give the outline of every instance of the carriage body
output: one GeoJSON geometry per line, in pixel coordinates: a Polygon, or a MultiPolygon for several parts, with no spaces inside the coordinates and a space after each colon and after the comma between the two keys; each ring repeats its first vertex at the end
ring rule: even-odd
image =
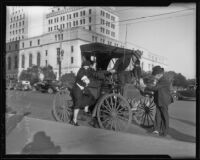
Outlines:
{"type": "MultiPolygon", "coordinates": [[[[80,46],[83,61],[87,60],[91,62],[91,59],[95,60],[96,64],[96,71],[103,79],[92,79],[88,87],[90,91],[96,100],[96,104],[93,110],[93,114],[95,114],[98,120],[99,125],[101,128],[108,129],[116,130],[116,131],[128,129],[133,119],[138,125],[148,126],[152,126],[155,113],[152,113],[151,109],[155,110],[155,106],[153,102],[153,96],[147,96],[138,89],[139,86],[136,86],[135,80],[133,76],[130,78],[126,78],[126,75],[131,75],[131,71],[125,71],[125,68],[133,61],[141,58],[141,52],[136,51],[113,46],[103,44],[99,43],[93,43],[80,46]],[[116,64],[119,66],[115,73],[105,77],[104,75],[108,72],[108,68],[113,59],[119,59],[113,64],[116,69],[116,64]],[[148,115],[145,114],[148,112],[148,115]]],[[[68,121],[70,114],[70,108],[73,104],[71,99],[69,98],[63,98],[64,105],[60,105],[66,112],[65,116],[58,116],[58,112],[56,112],[56,104],[54,104],[54,114],[57,120],[62,121],[68,121]],[[60,117],[66,117],[62,119],[60,117]],[[71,106],[68,105],[71,104],[71,106]]],[[[67,95],[69,97],[70,92],[65,90],[58,93],[58,98],[61,94],[64,97],[67,95]]]]}

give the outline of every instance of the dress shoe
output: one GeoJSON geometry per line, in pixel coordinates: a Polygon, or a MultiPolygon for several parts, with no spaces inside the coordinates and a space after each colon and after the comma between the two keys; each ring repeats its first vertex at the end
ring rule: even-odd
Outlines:
{"type": "Polygon", "coordinates": [[[78,122],[75,123],[72,119],[72,121],[70,121],[70,124],[75,126],[79,126],[78,122]]]}

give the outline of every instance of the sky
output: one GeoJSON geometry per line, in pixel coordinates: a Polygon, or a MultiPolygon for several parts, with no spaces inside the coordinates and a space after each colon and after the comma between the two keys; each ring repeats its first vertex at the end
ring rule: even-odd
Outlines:
{"type": "Polygon", "coordinates": [[[121,22],[120,25],[120,35],[119,39],[125,42],[125,38],[128,45],[135,44],[135,45],[145,49],[152,53],[166,57],[168,65],[168,69],[182,74],[187,78],[196,78],[196,8],[195,4],[173,4],[168,7],[116,7],[116,9],[119,13],[120,21],[136,18],[143,17],[160,14],[172,12],[176,13],[136,20],[121,22]],[[127,37],[125,36],[127,22],[127,37]],[[187,11],[176,12],[176,11],[185,10],[187,11]],[[195,9],[189,10],[191,8],[195,9]]]}
{"type": "MultiPolygon", "coordinates": [[[[182,74],[187,78],[196,78],[196,7],[194,3],[180,3],[176,4],[174,3],[167,7],[115,7],[119,15],[120,20],[125,22],[119,22],[119,40],[125,42],[126,39],[128,46],[133,44],[150,52],[154,54],[160,55],[166,57],[168,65],[168,69],[182,74]],[[148,17],[149,16],[161,14],[175,12],[177,13],[174,13],[152,17],[148,17]],[[134,20],[129,19],[140,18],[142,17],[147,17],[140,19],[134,20]],[[127,23],[127,38],[126,35],[126,25],[127,23]],[[176,12],[180,10],[182,12],[176,12]],[[128,21],[124,21],[128,19],[128,21]]],[[[41,9],[44,12],[48,12],[49,7],[34,7],[34,15],[37,17],[36,15],[41,13],[41,9]]]]}

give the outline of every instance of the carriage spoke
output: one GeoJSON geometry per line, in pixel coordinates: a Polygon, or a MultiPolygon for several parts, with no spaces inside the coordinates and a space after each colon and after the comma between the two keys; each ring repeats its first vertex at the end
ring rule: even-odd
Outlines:
{"type": "Polygon", "coordinates": [[[107,110],[102,110],[99,112],[102,112],[106,113],[110,115],[110,112],[105,111],[107,110]]]}
{"type": "Polygon", "coordinates": [[[144,125],[146,120],[146,113],[144,113],[143,124],[141,125],[144,125]]]}
{"type": "Polygon", "coordinates": [[[111,112],[111,109],[106,106],[107,105],[102,104],[103,107],[107,109],[105,110],[109,110],[107,111],[111,112]]]}
{"type": "Polygon", "coordinates": [[[111,108],[111,107],[107,99],[105,99],[106,102],[109,107],[111,108]]]}
{"type": "Polygon", "coordinates": [[[151,116],[152,115],[148,115],[152,123],[154,122],[151,116]]]}
{"type": "Polygon", "coordinates": [[[114,108],[113,104],[113,100],[111,95],[110,97],[111,101],[111,108],[113,109],[114,108]]]}

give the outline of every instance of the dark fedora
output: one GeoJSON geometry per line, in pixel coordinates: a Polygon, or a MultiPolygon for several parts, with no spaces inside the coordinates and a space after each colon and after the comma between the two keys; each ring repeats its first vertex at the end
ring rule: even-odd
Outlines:
{"type": "Polygon", "coordinates": [[[163,68],[159,66],[154,66],[156,67],[153,67],[152,71],[152,75],[154,75],[154,76],[158,74],[160,74],[164,72],[164,68],[163,68]]]}

